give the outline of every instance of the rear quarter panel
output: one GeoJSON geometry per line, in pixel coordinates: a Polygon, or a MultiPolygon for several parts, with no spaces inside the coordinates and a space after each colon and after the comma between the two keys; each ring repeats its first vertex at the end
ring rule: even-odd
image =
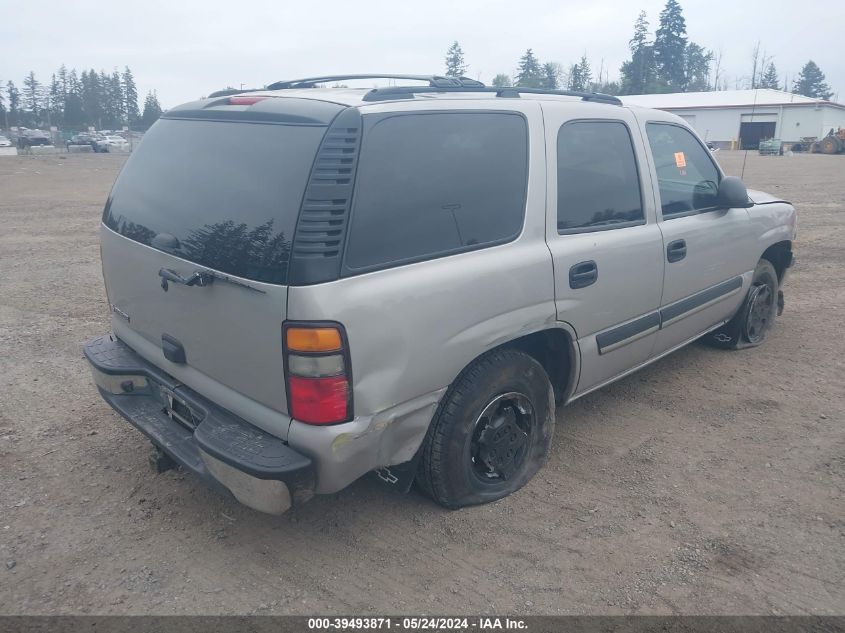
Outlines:
{"type": "Polygon", "coordinates": [[[522,240],[511,244],[376,272],[317,286],[290,288],[288,318],[292,320],[332,319],[341,322],[346,328],[350,348],[356,416],[370,415],[449,385],[463,368],[482,353],[516,337],[555,325],[552,272],[549,253],[544,244],[533,240],[522,240]]]}
{"type": "MultiPolygon", "coordinates": [[[[450,385],[462,369],[483,352],[522,335],[555,326],[553,271],[550,254],[545,242],[545,162],[542,118],[537,103],[513,103],[512,110],[524,113],[529,123],[529,174],[524,229],[516,240],[507,244],[354,276],[321,285],[289,288],[288,320],[330,319],[341,322],[347,330],[352,364],[355,416],[368,416],[450,385]]],[[[478,102],[463,104],[459,101],[438,102],[401,104],[405,111],[417,109],[478,109],[478,102]]],[[[371,108],[377,112],[388,108],[395,112],[397,103],[371,108]]]]}

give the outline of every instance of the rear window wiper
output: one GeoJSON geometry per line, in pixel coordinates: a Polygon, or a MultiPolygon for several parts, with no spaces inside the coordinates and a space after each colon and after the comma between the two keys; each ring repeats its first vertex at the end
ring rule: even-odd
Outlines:
{"type": "Polygon", "coordinates": [[[266,294],[266,291],[226,275],[209,270],[198,270],[189,276],[185,278],[175,271],[165,268],[160,268],[158,275],[162,278],[161,285],[166,292],[169,282],[177,283],[188,286],[200,286],[202,287],[211,285],[215,280],[239,286],[255,292],[266,294]]]}

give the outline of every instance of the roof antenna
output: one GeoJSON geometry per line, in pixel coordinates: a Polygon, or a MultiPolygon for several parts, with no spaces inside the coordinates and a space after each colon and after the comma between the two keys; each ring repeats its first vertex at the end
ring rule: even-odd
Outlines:
{"type": "MultiPolygon", "coordinates": [[[[754,89],[754,96],[752,106],[752,110],[751,117],[749,122],[753,124],[753,119],[755,111],[758,92],[758,89],[754,89]]],[[[743,160],[740,179],[744,179],[744,173],[748,152],[748,148],[746,148],[743,160]]],[[[742,143],[742,137],[740,134],[740,140],[742,143]]]]}

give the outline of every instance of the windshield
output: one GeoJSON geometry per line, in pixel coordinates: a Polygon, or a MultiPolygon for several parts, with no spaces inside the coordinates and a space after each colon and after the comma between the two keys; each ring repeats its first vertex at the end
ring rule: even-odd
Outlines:
{"type": "Polygon", "coordinates": [[[307,126],[161,119],[147,133],[119,176],[105,209],[103,221],[109,228],[130,239],[218,271],[261,282],[286,284],[291,242],[303,194],[316,151],[325,129],[320,126],[307,126]]]}

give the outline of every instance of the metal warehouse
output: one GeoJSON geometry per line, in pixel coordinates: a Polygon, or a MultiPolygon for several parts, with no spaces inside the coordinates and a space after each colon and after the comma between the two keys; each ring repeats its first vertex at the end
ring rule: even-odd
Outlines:
{"type": "Polygon", "coordinates": [[[778,139],[788,145],[813,137],[821,139],[832,129],[845,128],[845,105],[771,89],[633,95],[621,97],[626,104],[655,108],[677,114],[688,122],[704,139],[724,148],[756,148],[761,140],[778,139]]]}

